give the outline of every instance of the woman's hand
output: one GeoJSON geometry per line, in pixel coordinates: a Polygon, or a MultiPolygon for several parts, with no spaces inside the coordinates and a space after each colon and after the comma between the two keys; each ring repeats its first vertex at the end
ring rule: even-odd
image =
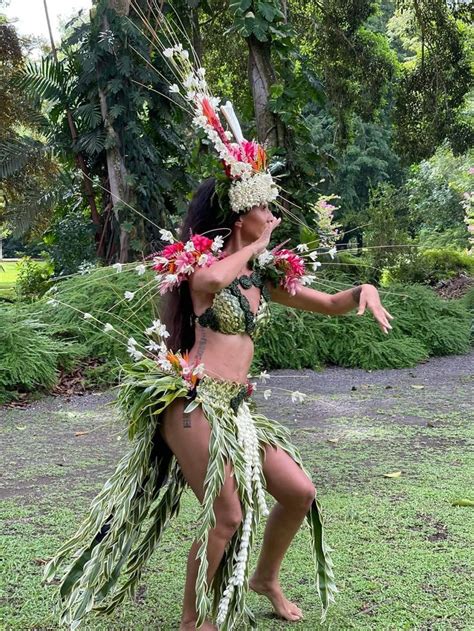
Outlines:
{"type": "Polygon", "coordinates": [[[277,218],[273,217],[270,221],[268,221],[262,233],[259,238],[254,241],[251,245],[255,255],[262,253],[267,247],[270,241],[273,230],[277,228],[281,222],[281,218],[277,218]]]}
{"type": "Polygon", "coordinates": [[[366,308],[370,310],[382,331],[387,334],[392,327],[388,321],[393,319],[393,317],[382,305],[378,291],[373,285],[367,284],[361,285],[361,290],[357,315],[362,315],[366,308]]]}

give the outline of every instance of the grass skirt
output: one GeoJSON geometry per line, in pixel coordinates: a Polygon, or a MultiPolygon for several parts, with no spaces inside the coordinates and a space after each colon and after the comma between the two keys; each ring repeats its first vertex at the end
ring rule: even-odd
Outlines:
{"type": "MultiPolygon", "coordinates": [[[[90,611],[110,613],[127,597],[133,597],[146,562],[156,548],[171,518],[178,513],[181,496],[186,484],[177,461],[162,440],[159,430],[160,415],[176,398],[185,397],[189,400],[189,392],[182,378],[163,372],[149,359],[126,368],[117,403],[128,422],[131,447],[91,504],[89,512],[74,536],[61,547],[45,568],[45,580],[52,580],[66,564],[60,585],[61,621],[75,630],[90,611]]],[[[221,631],[234,629],[240,623],[255,628],[255,619],[245,603],[248,590],[249,557],[260,518],[267,513],[264,490],[265,482],[261,465],[265,444],[282,448],[303,468],[300,456],[291,443],[288,431],[282,426],[255,412],[247,402],[246,385],[204,377],[199,383],[185,410],[189,412],[200,404],[211,428],[204,500],[201,508],[196,536],[200,544],[198,554],[200,561],[196,585],[197,627],[208,617],[214,617],[221,631]],[[209,529],[215,526],[213,504],[223,485],[227,462],[232,465],[243,512],[242,523],[227,546],[223,559],[211,585],[207,584],[207,546],[209,529]]],[[[320,509],[315,499],[307,515],[316,570],[316,587],[321,600],[324,619],[329,602],[334,600],[335,589],[331,560],[324,542],[320,509]]]]}

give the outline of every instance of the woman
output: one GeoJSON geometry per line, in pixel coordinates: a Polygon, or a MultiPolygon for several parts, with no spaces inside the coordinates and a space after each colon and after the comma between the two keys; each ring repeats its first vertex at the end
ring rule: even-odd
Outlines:
{"type": "MultiPolygon", "coordinates": [[[[284,449],[266,445],[263,468],[267,490],[277,500],[267,522],[260,558],[249,584],[251,589],[269,598],[277,614],[290,622],[302,619],[302,611],[285,597],[278,579],[281,562],[292,540],[309,510],[315,496],[313,482],[284,449]]],[[[189,280],[190,300],[181,296],[167,317],[171,325],[181,313],[186,324],[190,305],[196,315],[204,313],[212,303],[214,294],[228,286],[235,278],[251,275],[250,262],[267,248],[273,232],[280,223],[266,205],[255,206],[245,214],[233,217],[232,231],[225,244],[226,257],[209,267],[196,270],[189,280]]],[[[188,415],[183,415],[184,403],[179,400],[166,409],[161,427],[162,436],[176,457],[186,480],[200,502],[204,498],[204,482],[208,464],[210,428],[202,409],[198,407],[188,415]]],[[[203,362],[206,374],[212,377],[246,384],[254,350],[254,342],[248,333],[223,333],[196,324],[189,359],[196,363],[203,362]]],[[[368,284],[332,295],[301,287],[293,297],[283,289],[269,285],[271,300],[289,306],[330,315],[344,314],[358,305],[361,314],[367,306],[386,334],[391,327],[389,321],[392,317],[382,306],[376,288],[368,284]]],[[[224,484],[214,506],[216,525],[209,534],[208,579],[210,583],[228,544],[242,520],[242,511],[231,468],[228,464],[224,484]]],[[[212,220],[217,214],[212,208],[214,182],[210,179],[199,188],[190,207],[182,235],[183,240],[189,232],[201,234],[213,229],[212,220]]],[[[199,564],[196,555],[200,543],[194,542],[189,554],[181,627],[183,631],[196,629],[195,585],[199,564]]],[[[180,349],[193,335],[192,330],[184,331],[182,325],[174,328],[173,346],[180,349]]],[[[257,312],[262,290],[252,287],[244,292],[253,313],[257,312]]],[[[201,629],[217,629],[209,621],[201,629]]]]}
{"type": "MultiPolygon", "coordinates": [[[[286,598],[278,580],[282,559],[305,516],[310,524],[317,585],[324,613],[335,592],[331,561],[323,539],[321,519],[314,486],[289,438],[289,431],[254,411],[248,403],[247,377],[254,350],[254,340],[268,321],[267,300],[329,315],[344,314],[359,305],[358,314],[369,308],[385,334],[390,328],[391,316],[381,304],[376,288],[367,284],[332,295],[304,287],[272,267],[258,264],[281,220],[274,217],[266,204],[258,204],[241,213],[221,213],[213,179],[206,180],[195,194],[182,229],[183,241],[191,235],[189,242],[170,245],[157,257],[155,269],[185,269],[179,284],[177,274],[162,274],[161,278],[174,285],[168,299],[164,318],[169,331],[157,320],[149,330],[148,354],[137,350],[135,340],[129,340],[129,349],[137,363],[125,368],[118,404],[129,422],[130,449],[92,504],[91,509],[75,536],[64,545],[46,567],[46,579],[53,579],[63,561],[74,554],[61,583],[62,621],[76,628],[91,609],[108,613],[135,591],[144,566],[173,515],[178,511],[181,495],[188,484],[202,505],[196,537],[189,554],[180,629],[233,629],[241,622],[255,626],[255,620],[245,601],[248,588],[269,598],[277,614],[289,621],[299,621],[303,615],[299,607],[286,598]],[[248,577],[249,557],[261,515],[267,514],[264,487],[276,500],[266,526],[261,554],[252,577],[248,577]],[[212,254],[208,246],[220,240],[224,251],[212,254]],[[202,234],[212,231],[218,235],[213,243],[202,234]]],[[[291,252],[280,250],[284,264],[296,257],[291,252]]],[[[296,270],[305,268],[301,260],[295,260],[296,270]]]]}

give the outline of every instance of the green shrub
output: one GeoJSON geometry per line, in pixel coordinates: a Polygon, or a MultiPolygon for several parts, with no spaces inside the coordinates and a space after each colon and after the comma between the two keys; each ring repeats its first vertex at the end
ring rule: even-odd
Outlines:
{"type": "Polygon", "coordinates": [[[461,302],[465,308],[466,308],[470,315],[470,320],[471,342],[474,346],[474,287],[469,290],[461,300],[461,302]]]}
{"type": "Polygon", "coordinates": [[[395,266],[390,268],[390,276],[393,282],[397,282],[406,284],[419,283],[432,285],[442,280],[448,279],[461,273],[466,273],[474,275],[474,258],[466,253],[458,250],[438,248],[440,249],[430,249],[419,252],[406,257],[395,266]]]}
{"type": "Polygon", "coordinates": [[[330,317],[308,312],[295,311],[276,305],[272,307],[274,316],[272,324],[257,342],[255,365],[260,368],[313,368],[328,364],[368,369],[397,368],[413,366],[430,356],[466,353],[470,346],[470,315],[462,301],[444,301],[431,289],[421,286],[392,286],[389,292],[382,292],[383,303],[394,317],[392,331],[387,335],[382,333],[371,314],[367,313],[358,317],[355,311],[343,316],[330,317]]]}
{"type": "MultiPolygon", "coordinates": [[[[34,306],[36,311],[40,313],[43,321],[53,324],[65,338],[73,337],[85,345],[89,357],[116,364],[116,359],[123,360],[127,358],[126,346],[127,339],[132,336],[139,342],[145,342],[144,331],[156,315],[156,309],[152,298],[156,292],[156,279],[150,271],[139,277],[134,269],[136,264],[130,264],[120,273],[110,267],[96,268],[83,275],[76,275],[60,281],[34,306]],[[126,291],[135,292],[135,299],[129,302],[123,297],[126,291]],[[103,326],[107,322],[115,328],[116,332],[104,333],[103,326]],[[97,319],[84,320],[84,313],[89,313],[97,319]]],[[[101,368],[102,375],[106,373],[107,369],[101,368]]]]}
{"type": "Polygon", "coordinates": [[[80,212],[73,212],[56,222],[43,237],[54,265],[55,273],[65,275],[76,273],[82,264],[95,261],[96,257],[94,240],[95,228],[91,220],[80,212]]]}
{"type": "Polygon", "coordinates": [[[324,282],[325,279],[351,285],[355,282],[363,283],[369,282],[371,275],[372,263],[368,256],[355,256],[342,250],[339,250],[334,260],[321,259],[323,265],[318,272],[318,279],[324,282]]]}
{"type": "Polygon", "coordinates": [[[44,262],[36,262],[27,256],[22,258],[18,265],[18,270],[16,279],[15,290],[18,299],[24,301],[32,301],[37,299],[44,295],[51,285],[51,278],[53,271],[51,264],[44,262]]]}
{"type": "Polygon", "coordinates": [[[69,368],[84,353],[84,349],[74,343],[55,338],[55,329],[30,316],[23,309],[5,308],[0,308],[0,346],[1,350],[0,365],[0,403],[13,397],[15,390],[33,390],[39,388],[51,388],[56,382],[59,368],[69,368]]]}
{"type": "Polygon", "coordinates": [[[464,296],[462,299],[462,302],[466,309],[473,313],[474,316],[474,287],[472,287],[464,296]]]}

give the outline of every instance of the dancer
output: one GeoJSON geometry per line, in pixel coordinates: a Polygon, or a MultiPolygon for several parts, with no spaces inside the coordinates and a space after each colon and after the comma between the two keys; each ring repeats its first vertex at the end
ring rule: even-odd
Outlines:
{"type": "Polygon", "coordinates": [[[189,554],[180,629],[235,629],[239,623],[255,627],[255,618],[245,602],[249,588],[268,597],[279,615],[291,622],[303,618],[300,608],[286,598],[278,579],[283,557],[305,517],[310,527],[311,543],[316,569],[315,580],[324,615],[336,592],[330,555],[324,540],[321,514],[313,484],[285,427],[258,413],[250,399],[252,388],[247,379],[257,337],[270,322],[269,300],[300,309],[333,315],[346,313],[358,306],[360,313],[369,308],[383,332],[388,333],[392,316],[382,306],[376,287],[364,285],[331,295],[311,289],[303,257],[281,247],[268,250],[270,239],[281,221],[269,210],[280,192],[268,168],[264,147],[244,139],[230,103],[221,109],[231,131],[225,130],[218,114],[218,101],[209,95],[202,70],[193,68],[181,44],[164,50],[187,89],[185,97],[194,110],[194,122],[215,146],[224,171],[203,182],[195,193],[177,241],[165,230],[161,235],[172,242],[153,257],[152,263],[165,306],[161,317],[146,330],[149,342],[143,347],[131,337],[127,346],[134,363],[123,368],[118,405],[129,427],[130,448],[91,505],[91,509],[75,535],[62,546],[45,570],[46,579],[52,579],[69,559],[61,584],[62,620],[76,629],[89,611],[110,612],[136,589],[144,566],[179,507],[182,491],[189,485],[201,504],[197,533],[189,554]],[[249,561],[259,521],[267,512],[265,489],[277,500],[268,518],[260,557],[253,576],[249,578],[249,561]]]}

